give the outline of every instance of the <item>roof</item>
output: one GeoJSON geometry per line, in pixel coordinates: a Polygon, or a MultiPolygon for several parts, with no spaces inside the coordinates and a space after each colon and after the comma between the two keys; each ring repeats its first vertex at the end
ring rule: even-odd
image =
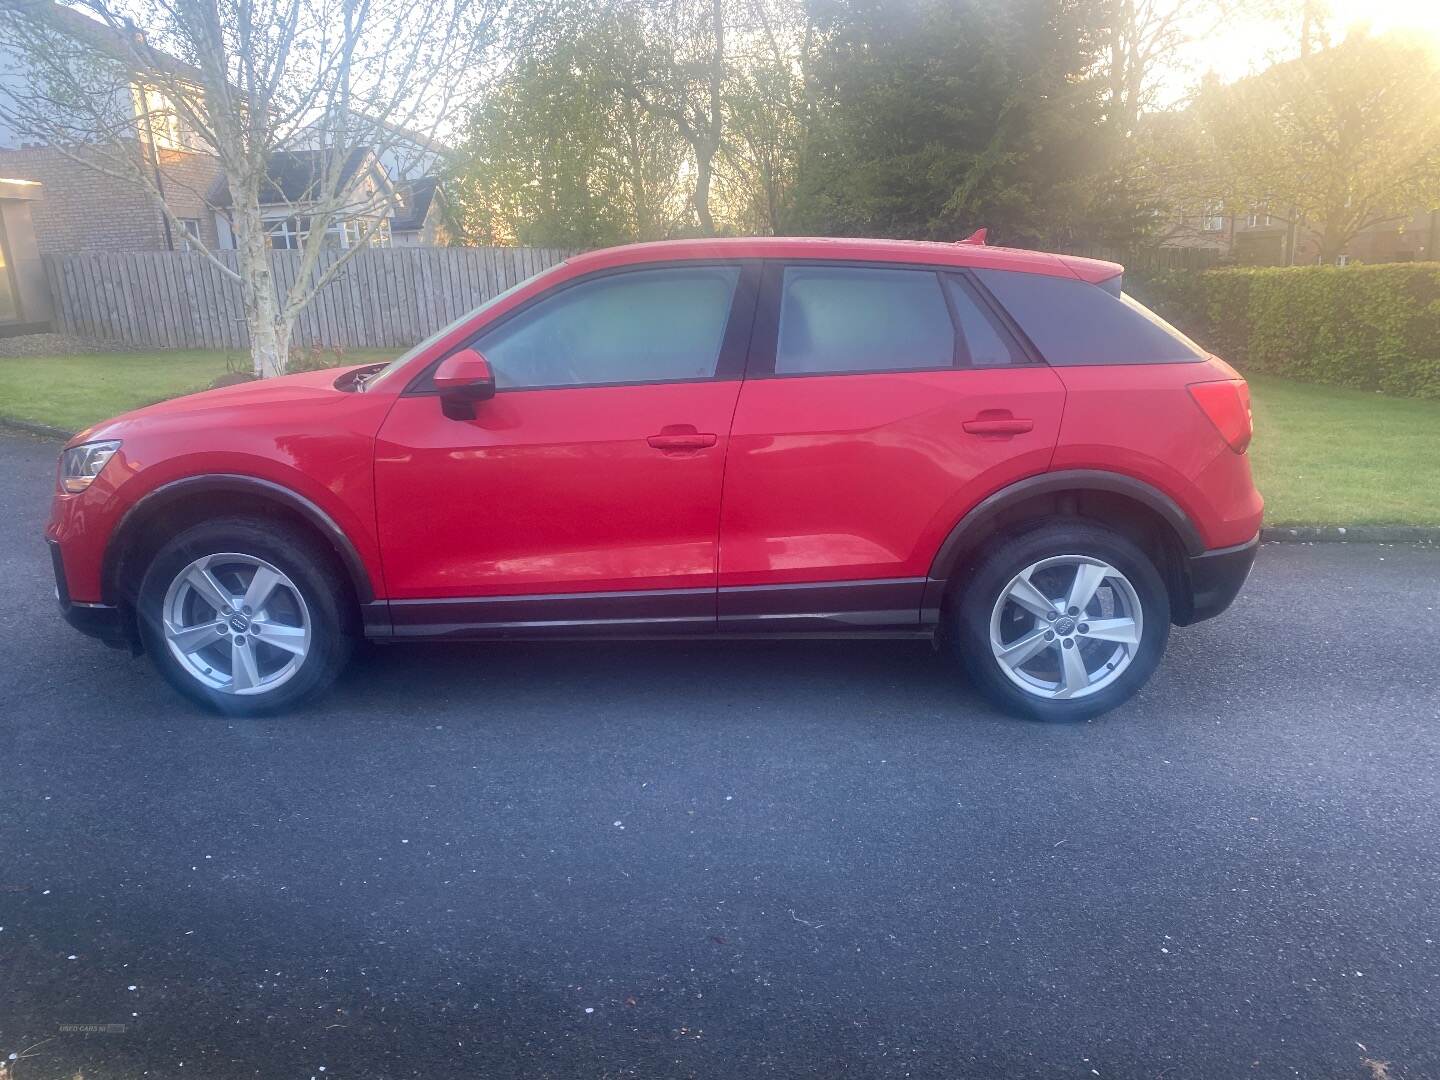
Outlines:
{"type": "Polygon", "coordinates": [[[391,231],[419,231],[423,226],[432,204],[437,190],[437,177],[426,177],[400,187],[398,192],[399,204],[391,221],[391,231]]]}
{"type": "Polygon", "coordinates": [[[642,262],[718,258],[777,258],[867,262],[876,261],[1013,270],[1080,279],[1098,284],[1123,272],[1120,264],[1082,257],[972,244],[876,239],[797,237],[750,237],[659,241],[598,250],[571,257],[567,263],[578,270],[593,270],[642,262]]]}
{"type": "MultiPolygon", "coordinates": [[[[82,11],[47,0],[25,0],[17,6],[20,14],[36,23],[48,27],[131,68],[133,56],[132,49],[146,40],[139,30],[135,31],[136,41],[132,43],[125,40],[126,33],[82,11]]],[[[201,78],[200,70],[164,51],[146,43],[156,68],[180,79],[198,82],[201,78]]]]}
{"type": "MultiPolygon", "coordinates": [[[[321,182],[329,151],[321,150],[276,151],[269,159],[267,179],[260,192],[261,205],[306,203],[314,200],[316,190],[321,182]]],[[[339,191],[347,188],[372,154],[370,147],[358,147],[351,150],[341,165],[339,191]]],[[[222,175],[212,187],[207,201],[214,207],[229,207],[232,201],[227,183],[222,175]]]]}

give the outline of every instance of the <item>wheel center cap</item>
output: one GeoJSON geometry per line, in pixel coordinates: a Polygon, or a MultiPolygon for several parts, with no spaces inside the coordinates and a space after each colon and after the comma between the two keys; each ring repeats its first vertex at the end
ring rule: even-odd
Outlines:
{"type": "Polygon", "coordinates": [[[1067,636],[1074,632],[1076,625],[1076,621],[1073,617],[1066,615],[1057,619],[1053,625],[1054,631],[1058,636],[1067,636]]]}
{"type": "Polygon", "coordinates": [[[239,633],[243,632],[250,626],[250,619],[242,613],[234,613],[229,620],[229,625],[234,632],[239,633]]]}

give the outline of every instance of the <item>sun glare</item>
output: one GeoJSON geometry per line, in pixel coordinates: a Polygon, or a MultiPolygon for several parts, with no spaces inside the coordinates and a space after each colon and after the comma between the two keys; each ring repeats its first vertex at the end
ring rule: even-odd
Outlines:
{"type": "MultiPolygon", "coordinates": [[[[1300,51],[1300,19],[1298,11],[1288,20],[1237,17],[1228,20],[1218,28],[1195,28],[1197,38],[1181,55],[1163,84],[1161,105],[1175,104],[1207,73],[1228,82],[1259,71],[1272,63],[1294,58],[1300,51]]],[[[1342,40],[1351,30],[1366,27],[1374,34],[1404,34],[1440,53],[1440,0],[1321,0],[1327,10],[1322,23],[1325,35],[1332,41],[1342,40]]]]}

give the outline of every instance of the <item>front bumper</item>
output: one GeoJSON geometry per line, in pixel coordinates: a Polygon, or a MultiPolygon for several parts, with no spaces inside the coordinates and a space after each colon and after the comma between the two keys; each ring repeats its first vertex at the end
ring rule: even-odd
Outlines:
{"type": "Polygon", "coordinates": [[[1188,606],[1182,601],[1173,614],[1176,625],[1188,625],[1219,615],[1229,607],[1245,583],[1259,548],[1260,536],[1258,532],[1251,540],[1241,545],[1208,551],[1187,558],[1184,570],[1188,606]]]}
{"type": "Polygon", "coordinates": [[[125,611],[114,605],[73,601],[69,594],[60,547],[54,540],[47,538],[55,579],[55,591],[62,615],[73,628],[88,636],[96,638],[111,647],[137,651],[138,647],[132,620],[125,611]]]}

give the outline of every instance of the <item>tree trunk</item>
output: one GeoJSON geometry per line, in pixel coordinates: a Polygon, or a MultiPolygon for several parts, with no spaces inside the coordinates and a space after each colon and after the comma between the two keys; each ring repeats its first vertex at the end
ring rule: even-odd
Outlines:
{"type": "Polygon", "coordinates": [[[707,237],[715,235],[714,221],[710,208],[710,190],[712,174],[712,164],[715,150],[708,147],[703,150],[697,147],[696,162],[696,173],[694,193],[694,204],[702,233],[707,237]]]}
{"type": "Polygon", "coordinates": [[[243,300],[249,337],[253,373],[259,379],[284,374],[288,359],[290,324],[281,317],[281,306],[270,267],[268,246],[257,205],[254,209],[236,207],[236,234],[243,300]]]}
{"type": "Polygon", "coordinates": [[[284,374],[287,365],[291,327],[277,319],[262,320],[251,325],[251,353],[253,370],[257,377],[268,378],[284,374]]]}

